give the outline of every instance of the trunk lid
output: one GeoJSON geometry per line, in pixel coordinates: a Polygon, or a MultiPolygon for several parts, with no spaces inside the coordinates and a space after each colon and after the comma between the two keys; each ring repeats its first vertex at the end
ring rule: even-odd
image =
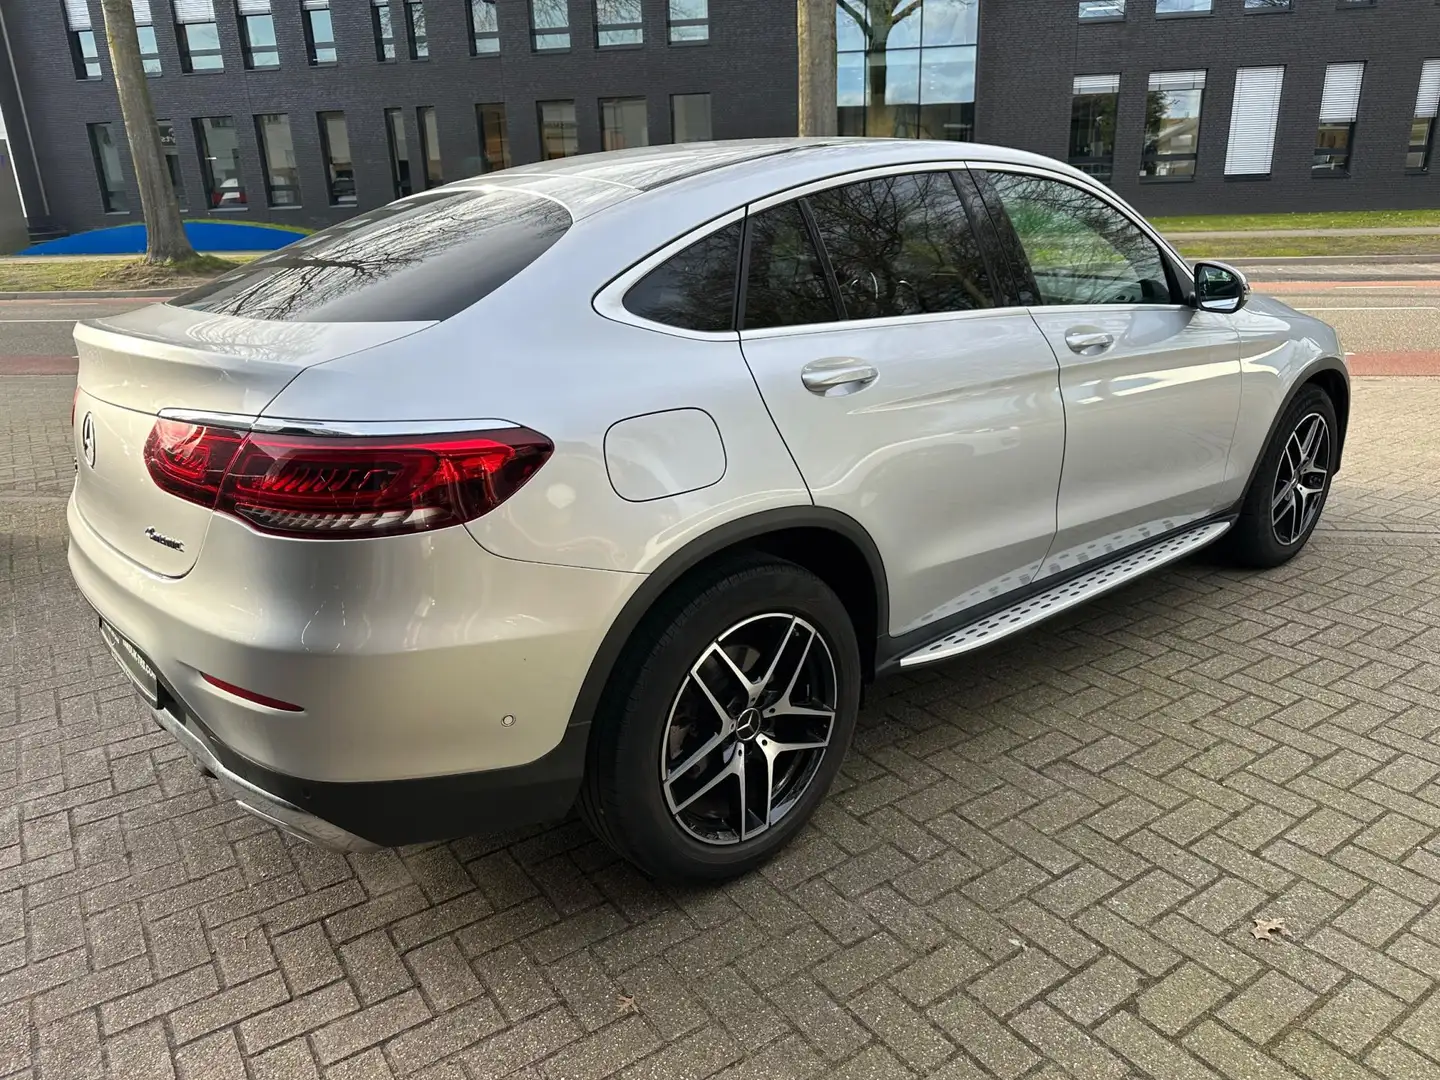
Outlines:
{"type": "Polygon", "coordinates": [[[160,489],[149,475],[144,456],[146,442],[161,409],[181,409],[255,416],[302,370],[414,333],[432,322],[333,323],[264,321],[156,304],[117,317],[77,324],[75,334],[79,363],[74,438],[77,473],[74,498],[80,515],[111,546],[154,573],[177,578],[189,571],[197,559],[212,511],[179,498],[160,489]]]}

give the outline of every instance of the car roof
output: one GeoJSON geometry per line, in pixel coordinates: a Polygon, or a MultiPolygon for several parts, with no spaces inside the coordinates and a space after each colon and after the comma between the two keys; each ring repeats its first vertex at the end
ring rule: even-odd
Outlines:
{"type": "Polygon", "coordinates": [[[717,182],[752,189],[756,177],[776,177],[781,171],[792,184],[797,176],[812,174],[816,177],[911,161],[981,160],[989,162],[1036,165],[1068,172],[1074,170],[1050,158],[1009,147],[950,141],[852,137],[820,138],[791,137],[661,145],[587,154],[519,166],[458,181],[447,187],[466,188],[500,184],[524,188],[562,201],[577,219],[657,189],[703,189],[717,182]]]}

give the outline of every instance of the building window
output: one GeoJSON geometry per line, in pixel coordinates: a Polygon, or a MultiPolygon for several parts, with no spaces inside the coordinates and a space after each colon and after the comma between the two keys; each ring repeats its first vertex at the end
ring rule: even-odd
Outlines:
{"type": "Polygon", "coordinates": [[[711,120],[710,94],[671,95],[672,140],[677,143],[708,141],[713,138],[711,120]]]}
{"type": "Polygon", "coordinates": [[[427,187],[436,187],[444,184],[442,160],[435,107],[419,107],[417,111],[417,122],[419,131],[421,156],[424,160],[427,187]]]}
{"type": "Polygon", "coordinates": [[[530,0],[532,35],[532,48],[536,51],[566,50],[570,48],[568,0],[530,0]]]}
{"type": "Polygon", "coordinates": [[[708,0],[669,0],[668,22],[669,32],[669,43],[674,44],[703,44],[709,42],[708,0]]]}
{"type": "Polygon", "coordinates": [[[403,111],[397,108],[385,109],[385,118],[393,184],[394,195],[397,199],[410,195],[414,192],[403,111]]]}
{"type": "Polygon", "coordinates": [[[1327,66],[1311,175],[1322,176],[1348,176],[1365,66],[1364,62],[1331,64],[1327,66]]]}
{"type": "Polygon", "coordinates": [[[1237,69],[1225,168],[1226,177],[1266,177],[1270,175],[1285,70],[1283,66],[1244,68],[1237,69]]]}
{"type": "Polygon", "coordinates": [[[1119,20],[1125,18],[1125,0],[1079,0],[1079,19],[1084,20],[1119,20]]]}
{"type": "Polygon", "coordinates": [[[855,0],[841,0],[837,15],[837,101],[840,134],[961,140],[973,139],[978,0],[927,0],[897,5],[860,3],[855,0]],[[889,18],[892,5],[898,18],[889,18]]]}
{"type": "Polygon", "coordinates": [[[240,170],[238,137],[233,117],[199,117],[194,121],[196,138],[209,207],[213,209],[230,210],[245,209],[247,201],[240,170]]]}
{"type": "Polygon", "coordinates": [[[1291,0],[1245,0],[1243,9],[1247,12],[1286,11],[1291,10],[1291,0]]]}
{"type": "Polygon", "coordinates": [[[102,75],[98,52],[97,41],[86,0],[65,0],[65,6],[72,63],[76,80],[100,79],[102,75]]]}
{"type": "Polygon", "coordinates": [[[1154,72],[1150,76],[1146,105],[1146,121],[1141,176],[1154,179],[1193,180],[1196,172],[1199,130],[1206,71],[1154,72]]]}
{"type": "Polygon", "coordinates": [[[167,120],[157,120],[157,132],[176,199],[178,207],[183,210],[187,207],[187,203],[180,164],[176,133],[173,123],[167,120]]]}
{"type": "Polygon", "coordinates": [[[602,136],[602,149],[608,151],[648,145],[648,129],[646,103],[645,98],[615,98],[600,100],[602,136]]]}
{"type": "Polygon", "coordinates": [[[288,114],[262,114],[255,118],[267,199],[270,207],[297,207],[301,205],[299,175],[288,114]]]}
{"type": "Polygon", "coordinates": [[[375,0],[372,6],[372,21],[377,60],[381,62],[395,61],[396,51],[391,5],[385,0],[375,0]]]}
{"type": "Polygon", "coordinates": [[[507,168],[511,165],[505,107],[502,103],[476,105],[481,154],[482,172],[490,172],[507,168]]]}
{"type": "Polygon", "coordinates": [[[595,14],[597,47],[637,47],[643,43],[643,32],[640,0],[595,0],[595,14]]]}
{"type": "Polygon", "coordinates": [[[237,7],[244,65],[247,69],[256,70],[279,68],[280,61],[270,0],[238,0],[237,7]]]}
{"type": "Polygon", "coordinates": [[[572,156],[578,153],[577,128],[574,101],[541,101],[538,106],[541,134],[542,158],[547,160],[572,156]]]}
{"type": "Polygon", "coordinates": [[[1118,102],[1120,75],[1076,75],[1073,86],[1069,163],[1101,181],[1108,183],[1113,175],[1115,125],[1118,102]]]}
{"type": "Polygon", "coordinates": [[[159,76],[164,73],[157,38],[154,28],[150,0],[132,0],[132,8],[136,24],[138,44],[144,70],[147,76],[159,76]]]}
{"type": "Polygon", "coordinates": [[[305,33],[309,63],[315,66],[331,65],[337,63],[338,57],[329,0],[302,0],[305,33]]]}
{"type": "Polygon", "coordinates": [[[500,49],[498,18],[496,0],[470,0],[471,28],[471,53],[475,56],[499,54],[500,49]]]}
{"type": "Polygon", "coordinates": [[[88,124],[91,147],[100,188],[105,213],[129,213],[128,196],[121,166],[121,157],[116,143],[117,125],[106,123],[88,124]]]}
{"type": "Polygon", "coordinates": [[[1156,15],[1184,15],[1209,14],[1212,10],[1212,0],[1156,0],[1156,15]]]}
{"type": "Polygon", "coordinates": [[[357,200],[354,168],[344,113],[339,111],[329,111],[318,114],[322,154],[326,165],[329,203],[338,206],[355,205],[357,200]]]}
{"type": "Polygon", "coordinates": [[[1414,117],[1407,156],[1407,170],[1414,172],[1428,172],[1430,154],[1432,150],[1437,116],[1440,111],[1440,59],[1426,59],[1423,64],[1414,117]]]}
{"type": "Polygon", "coordinates": [[[409,39],[409,50],[411,59],[416,60],[428,59],[429,53],[426,14],[423,0],[406,0],[404,7],[409,39]]]}
{"type": "Polygon", "coordinates": [[[223,71],[224,65],[214,9],[213,0],[174,0],[174,10],[177,26],[177,39],[183,71],[187,73],[223,71]]]}

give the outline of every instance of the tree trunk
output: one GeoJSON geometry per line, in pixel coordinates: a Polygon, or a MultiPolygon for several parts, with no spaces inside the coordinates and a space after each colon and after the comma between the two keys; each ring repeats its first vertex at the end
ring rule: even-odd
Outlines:
{"type": "Polygon", "coordinates": [[[193,260],[196,254],[186,235],[163,151],[141,56],[131,0],[102,0],[106,32],[119,102],[133,161],[143,215],[147,230],[146,263],[172,263],[193,260]]]}
{"type": "Polygon", "coordinates": [[[803,136],[832,136],[837,133],[836,16],[834,0],[797,0],[797,25],[799,49],[799,134],[803,136]]]}

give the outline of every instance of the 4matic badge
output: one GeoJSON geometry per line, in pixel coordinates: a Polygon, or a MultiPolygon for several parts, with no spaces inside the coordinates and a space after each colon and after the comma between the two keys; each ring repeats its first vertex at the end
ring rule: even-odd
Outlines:
{"type": "Polygon", "coordinates": [[[184,544],[180,541],[165,535],[159,532],[152,526],[146,528],[144,535],[155,543],[162,545],[177,551],[184,551],[184,544]]]}

